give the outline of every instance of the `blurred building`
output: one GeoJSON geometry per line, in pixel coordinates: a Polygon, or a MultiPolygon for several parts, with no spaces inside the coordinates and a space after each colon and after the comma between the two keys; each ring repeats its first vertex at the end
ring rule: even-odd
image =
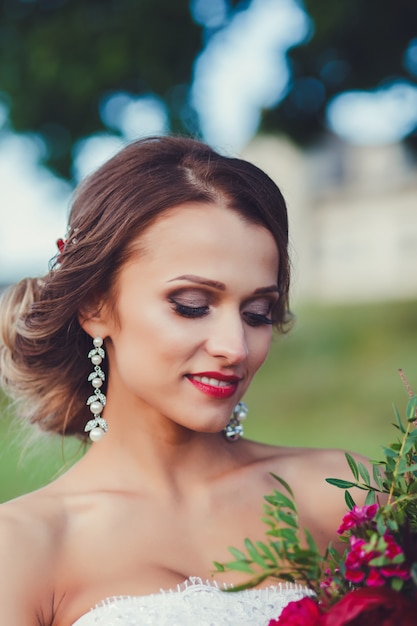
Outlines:
{"type": "Polygon", "coordinates": [[[377,300],[417,298],[417,165],[401,144],[372,147],[349,145],[333,137],[328,138],[318,147],[308,152],[301,151],[284,139],[268,137],[258,137],[245,149],[244,156],[261,167],[277,182],[286,198],[289,207],[295,298],[326,301],[377,300]]]}

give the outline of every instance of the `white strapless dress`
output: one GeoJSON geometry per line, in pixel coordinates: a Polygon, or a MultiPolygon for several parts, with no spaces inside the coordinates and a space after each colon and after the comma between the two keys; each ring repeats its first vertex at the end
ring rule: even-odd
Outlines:
{"type": "Polygon", "coordinates": [[[260,589],[250,589],[242,591],[225,593],[217,584],[209,581],[205,582],[198,578],[190,578],[175,589],[145,596],[131,597],[114,597],[106,599],[75,622],[72,626],[267,626],[271,619],[277,619],[283,608],[290,602],[311,594],[305,587],[283,583],[260,589]]]}

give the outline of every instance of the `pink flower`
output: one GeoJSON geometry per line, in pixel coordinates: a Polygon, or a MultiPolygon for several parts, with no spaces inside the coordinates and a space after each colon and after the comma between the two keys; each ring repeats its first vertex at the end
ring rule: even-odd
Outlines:
{"type": "Polygon", "coordinates": [[[350,581],[350,582],[358,584],[362,582],[364,580],[365,576],[364,572],[360,569],[346,569],[345,576],[346,580],[350,581]]]}
{"type": "Polygon", "coordinates": [[[346,580],[356,584],[364,582],[368,587],[378,587],[384,585],[387,578],[397,577],[405,580],[410,577],[409,569],[406,563],[402,548],[398,545],[392,536],[388,532],[384,535],[385,547],[382,551],[370,550],[365,540],[354,536],[350,536],[350,551],[347,555],[345,561],[346,570],[345,575],[346,580]],[[398,561],[399,556],[403,556],[403,562],[389,563],[382,565],[373,565],[371,560],[382,556],[391,561],[395,559],[398,561]]]}
{"type": "Polygon", "coordinates": [[[343,517],[342,522],[337,532],[340,534],[352,528],[360,526],[362,524],[370,521],[374,518],[378,508],[377,503],[372,505],[367,505],[360,507],[355,505],[347,514],[343,517]]]}
{"type": "Polygon", "coordinates": [[[366,543],[364,539],[357,538],[351,535],[350,540],[350,552],[348,552],[345,563],[347,567],[352,567],[356,569],[362,565],[366,557],[366,553],[363,549],[363,547],[366,543]]]}
{"type": "Polygon", "coordinates": [[[368,544],[364,539],[351,536],[350,539],[350,543],[351,549],[348,553],[346,558],[345,563],[347,567],[351,567],[355,569],[369,564],[370,561],[375,558],[381,556],[381,552],[375,550],[371,550],[367,549],[368,544]]]}
{"type": "Polygon", "coordinates": [[[364,580],[369,562],[375,557],[379,556],[379,553],[375,551],[367,551],[365,548],[366,544],[365,540],[351,536],[350,539],[351,550],[347,555],[345,562],[346,567],[345,578],[349,581],[356,583],[362,582],[364,580]]]}
{"type": "Polygon", "coordinates": [[[316,601],[308,597],[305,597],[300,600],[289,603],[283,610],[278,620],[271,620],[267,626],[321,626],[322,622],[321,620],[322,614],[316,601]]]}
{"type": "Polygon", "coordinates": [[[389,532],[385,532],[384,539],[386,543],[386,547],[384,551],[384,556],[388,559],[393,560],[397,557],[402,556],[402,562],[398,563],[387,564],[380,567],[380,573],[386,578],[398,577],[405,580],[409,578],[410,576],[409,568],[405,562],[405,556],[401,546],[398,545],[395,540],[389,532]]]}
{"type": "Polygon", "coordinates": [[[387,546],[384,553],[386,557],[392,559],[399,555],[399,554],[403,554],[403,551],[401,547],[397,544],[392,536],[387,532],[384,536],[384,539],[387,545],[387,546]]]}
{"type": "Polygon", "coordinates": [[[325,574],[325,578],[320,582],[320,588],[327,588],[331,586],[334,582],[332,572],[329,568],[323,573],[325,574]]]}
{"type": "Polygon", "coordinates": [[[381,574],[387,578],[391,578],[393,577],[400,578],[406,580],[410,578],[410,573],[407,566],[404,564],[396,564],[384,566],[380,568],[381,574]]]}
{"type": "Polygon", "coordinates": [[[378,570],[379,569],[373,568],[366,579],[366,585],[369,587],[379,587],[384,585],[386,581],[385,579],[378,570]]]}
{"type": "Polygon", "coordinates": [[[385,556],[389,558],[390,559],[392,559],[400,554],[402,554],[402,549],[395,540],[393,536],[388,533],[385,533],[384,538],[387,545],[385,549],[385,556]]]}

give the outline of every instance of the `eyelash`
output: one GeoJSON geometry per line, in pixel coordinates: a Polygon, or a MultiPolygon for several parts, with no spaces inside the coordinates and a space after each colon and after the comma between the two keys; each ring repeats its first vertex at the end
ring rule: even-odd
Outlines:
{"type": "Polygon", "coordinates": [[[197,318],[202,317],[208,314],[209,310],[209,306],[192,307],[178,303],[173,300],[170,300],[174,307],[174,311],[178,314],[184,317],[191,318],[197,318]]]}
{"type": "Polygon", "coordinates": [[[264,325],[271,325],[273,324],[273,320],[265,315],[258,314],[254,313],[247,312],[243,314],[249,326],[253,326],[254,327],[264,325]]]}
{"type": "MultiPolygon", "coordinates": [[[[190,318],[199,318],[203,317],[209,313],[209,306],[192,307],[179,303],[172,299],[169,300],[173,306],[175,313],[183,317],[190,318]]],[[[254,327],[264,325],[273,325],[273,320],[265,315],[248,312],[243,313],[244,318],[248,325],[254,327]]]]}

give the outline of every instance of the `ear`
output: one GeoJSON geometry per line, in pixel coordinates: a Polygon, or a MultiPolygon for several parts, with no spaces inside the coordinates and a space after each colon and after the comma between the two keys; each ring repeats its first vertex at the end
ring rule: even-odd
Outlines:
{"type": "Polygon", "coordinates": [[[85,332],[92,337],[102,337],[103,339],[111,334],[111,327],[110,323],[111,317],[105,304],[97,300],[98,301],[92,301],[82,307],[78,314],[78,321],[85,332]]]}

